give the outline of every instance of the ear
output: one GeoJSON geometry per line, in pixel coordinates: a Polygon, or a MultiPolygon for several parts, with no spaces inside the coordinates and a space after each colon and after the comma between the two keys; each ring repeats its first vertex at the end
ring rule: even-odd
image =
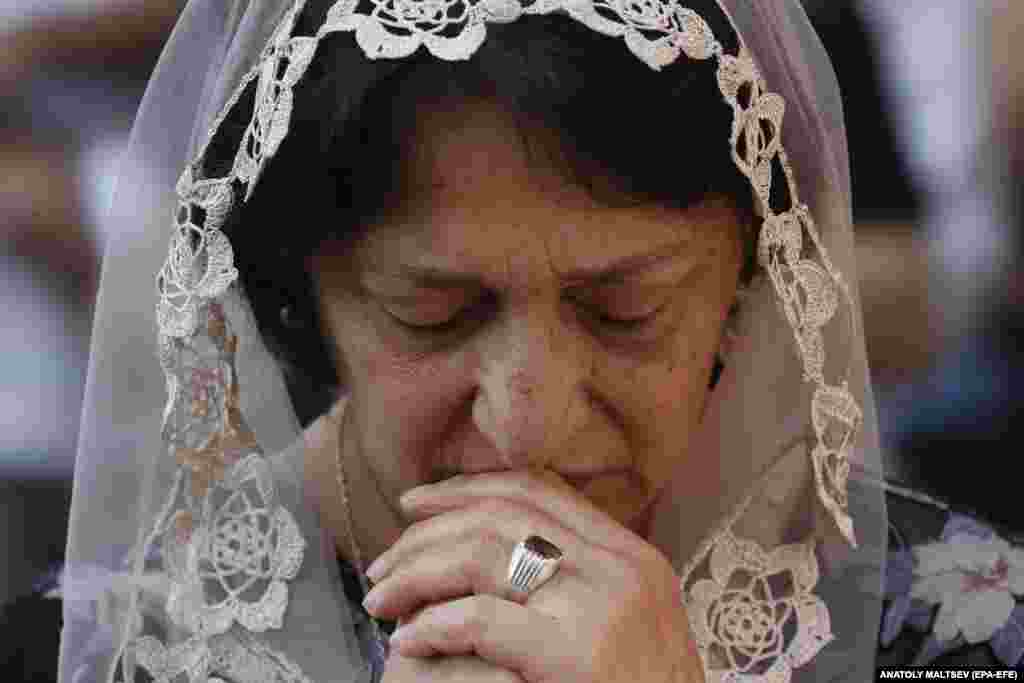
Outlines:
{"type": "Polygon", "coordinates": [[[716,361],[723,365],[727,364],[736,345],[737,334],[734,328],[733,319],[731,315],[725,324],[720,340],[718,350],[716,354],[716,361]]]}
{"type": "Polygon", "coordinates": [[[739,287],[723,324],[716,358],[724,365],[728,364],[730,357],[737,346],[737,342],[740,337],[741,319],[745,310],[745,304],[750,295],[750,284],[739,287]]]}
{"type": "Polygon", "coordinates": [[[735,344],[736,335],[735,328],[736,306],[732,307],[722,327],[718,347],[715,353],[708,384],[709,394],[714,391],[728,362],[735,344]]]}

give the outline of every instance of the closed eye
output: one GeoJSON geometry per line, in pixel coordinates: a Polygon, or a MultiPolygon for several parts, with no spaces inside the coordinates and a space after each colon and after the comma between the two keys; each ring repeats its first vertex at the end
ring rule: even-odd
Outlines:
{"type": "MultiPolygon", "coordinates": [[[[403,331],[409,334],[426,338],[450,336],[481,324],[492,316],[497,306],[497,295],[488,292],[468,305],[451,311],[435,311],[433,315],[418,314],[414,311],[395,310],[386,305],[380,305],[390,320],[403,331]]],[[[669,307],[669,300],[652,309],[648,306],[626,306],[626,308],[636,308],[641,314],[623,311],[609,310],[607,306],[601,306],[582,301],[575,297],[569,297],[574,304],[600,333],[616,336],[637,336],[650,333],[661,320],[669,307]]]]}
{"type": "Polygon", "coordinates": [[[593,314],[599,324],[618,332],[638,332],[643,330],[655,322],[666,308],[668,304],[663,304],[649,313],[641,316],[629,317],[619,317],[606,312],[594,311],[593,314]]]}
{"type": "Polygon", "coordinates": [[[468,305],[458,309],[446,316],[434,319],[414,320],[415,315],[411,314],[404,315],[397,313],[386,306],[381,306],[392,321],[405,330],[415,334],[430,335],[445,335],[456,331],[485,319],[494,302],[494,297],[486,294],[468,305]]]}
{"type": "Polygon", "coordinates": [[[440,322],[423,324],[410,322],[391,312],[387,311],[392,320],[400,326],[412,332],[425,334],[429,333],[440,334],[451,332],[456,330],[464,323],[464,317],[461,311],[447,320],[440,322]]]}
{"type": "Polygon", "coordinates": [[[599,332],[614,334],[637,334],[648,331],[663,315],[672,299],[671,290],[665,286],[626,287],[609,287],[593,289],[584,288],[568,290],[564,295],[566,300],[583,313],[593,326],[597,327],[599,332]]]}

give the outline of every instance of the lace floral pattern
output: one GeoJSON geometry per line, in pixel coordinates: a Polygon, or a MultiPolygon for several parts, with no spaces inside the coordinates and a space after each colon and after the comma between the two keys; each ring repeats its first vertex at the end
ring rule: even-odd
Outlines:
{"type": "Polygon", "coordinates": [[[220,303],[194,300],[189,316],[202,316],[206,323],[189,337],[166,336],[162,341],[161,357],[171,389],[164,421],[164,439],[179,465],[178,476],[147,544],[147,555],[166,572],[168,583],[163,609],[169,621],[164,630],[186,635],[170,645],[153,635],[141,635],[125,646],[132,656],[122,660],[122,680],[136,680],[130,666],[141,668],[157,681],[206,681],[219,674],[226,680],[299,682],[306,680],[294,665],[254,640],[252,634],[281,627],[288,600],[288,582],[298,574],[306,544],[292,514],[278,501],[273,474],[239,408],[239,383],[235,364],[238,342],[220,303]]]}
{"type": "Polygon", "coordinates": [[[156,638],[144,637],[137,640],[134,647],[135,662],[157,683],[174,683],[181,680],[209,683],[225,683],[229,681],[248,681],[264,683],[312,683],[292,661],[245,634],[232,632],[204,639],[197,636],[168,649],[156,638]],[[215,671],[220,675],[210,675],[215,671]]]}
{"type": "Polygon", "coordinates": [[[812,422],[818,441],[813,450],[811,457],[820,498],[837,521],[845,537],[852,540],[854,536],[852,521],[847,513],[848,503],[847,484],[850,472],[850,466],[847,454],[862,420],[861,410],[846,387],[829,386],[821,382],[812,399],[812,422]]]}
{"type": "Polygon", "coordinates": [[[487,22],[511,22],[523,14],[542,14],[563,9],[582,23],[603,34],[623,38],[631,51],[653,68],[658,69],[675,61],[682,53],[693,59],[707,59],[718,47],[710,29],[697,13],[678,4],[655,0],[627,3],[602,1],[579,3],[555,2],[548,0],[521,3],[516,0],[407,0],[390,1],[372,0],[367,7],[358,0],[344,0],[333,6],[325,23],[325,32],[354,31],[356,40],[367,56],[374,58],[399,58],[408,56],[424,45],[434,56],[447,60],[467,60],[485,40],[487,22]],[[656,39],[648,37],[651,33],[660,34],[656,39]]]}
{"type": "Polygon", "coordinates": [[[256,106],[254,114],[237,153],[232,171],[234,176],[247,186],[246,201],[250,196],[267,160],[273,157],[287,133],[293,106],[293,88],[305,72],[314,55],[317,43],[314,37],[291,37],[291,32],[300,6],[297,2],[286,15],[274,35],[261,60],[255,98],[256,106]]]}
{"type": "Polygon", "coordinates": [[[287,602],[287,580],[295,577],[301,561],[304,543],[296,523],[284,507],[272,507],[273,496],[272,483],[265,459],[257,454],[237,464],[206,500],[208,524],[196,526],[189,512],[179,511],[167,533],[164,546],[172,581],[168,610],[175,622],[198,634],[225,632],[235,620],[249,631],[259,632],[280,627],[287,602]]]}
{"type": "MultiPolygon", "coordinates": [[[[276,679],[257,666],[230,664],[232,657],[267,663],[284,659],[254,644],[251,633],[280,627],[287,604],[287,584],[300,567],[304,542],[291,515],[275,501],[272,477],[238,409],[238,386],[233,364],[236,342],[217,303],[237,277],[230,243],[221,229],[237,198],[249,199],[264,168],[287,135],[293,107],[293,89],[310,65],[320,40],[328,34],[350,31],[368,58],[401,58],[423,47],[441,60],[467,60],[486,38],[487,23],[512,21],[523,15],[562,11],[601,34],[620,38],[635,55],[656,71],[679,59],[716,60],[719,89],[734,113],[730,143],[735,166],[749,178],[763,222],[758,254],[796,341],[806,380],[815,386],[810,418],[816,440],[811,454],[819,499],[849,543],[856,544],[846,493],[850,452],[862,414],[846,383],[828,383],[823,329],[852,297],[829,260],[808,207],[802,204],[780,139],[786,102],[768,90],[747,50],[728,55],[702,16],[675,0],[341,0],[331,7],[316,35],[294,35],[296,19],[305,2],[298,0],[285,15],[254,70],[243,79],[218,122],[255,81],[254,106],[229,174],[221,178],[197,178],[206,148],[178,182],[179,203],[168,258],[158,278],[160,353],[169,388],[163,435],[179,465],[179,476],[149,542],[163,551],[174,584],[167,610],[191,637],[171,647],[148,635],[134,642],[140,665],[159,680],[203,680],[217,672],[232,680],[304,680],[297,671],[276,679]],[[249,641],[227,635],[242,632],[249,641]]],[[[709,675],[715,680],[789,680],[792,671],[806,662],[830,640],[828,610],[811,591],[817,580],[817,563],[811,545],[782,546],[769,553],[733,535],[729,526],[707,542],[708,577],[685,585],[684,595],[709,675]]]]}
{"type": "Polygon", "coordinates": [[[157,321],[162,336],[178,338],[189,336],[195,331],[199,323],[199,309],[202,303],[214,300],[223,294],[239,274],[233,265],[233,253],[229,240],[220,230],[233,204],[231,185],[221,180],[194,181],[191,167],[186,169],[176,185],[179,201],[168,257],[157,278],[159,297],[157,309],[157,321]]]}
{"type": "MultiPolygon", "coordinates": [[[[770,196],[772,180],[772,163],[781,150],[780,132],[785,109],[785,102],[781,97],[767,92],[754,63],[748,54],[743,52],[737,57],[721,55],[718,76],[720,90],[735,111],[730,142],[735,164],[750,180],[758,196],[766,203],[770,196]]],[[[768,221],[773,217],[768,213],[768,221]]]]}
{"type": "Polygon", "coordinates": [[[789,681],[794,670],[804,665],[833,638],[828,611],[823,601],[811,592],[818,580],[818,567],[812,543],[779,546],[769,553],[752,541],[741,540],[727,530],[717,537],[707,558],[706,578],[693,581],[683,595],[692,631],[702,658],[708,681],[789,681]]]}

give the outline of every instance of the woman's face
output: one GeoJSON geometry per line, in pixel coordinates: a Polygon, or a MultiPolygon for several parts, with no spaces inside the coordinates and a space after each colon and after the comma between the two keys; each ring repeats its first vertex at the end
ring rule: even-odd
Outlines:
{"type": "Polygon", "coordinates": [[[643,204],[614,209],[598,203],[561,173],[529,158],[516,125],[496,107],[481,103],[423,115],[406,173],[409,200],[371,227],[353,248],[321,251],[313,260],[324,323],[344,364],[352,414],[346,438],[354,440],[379,489],[392,504],[409,488],[460,473],[533,467],[552,469],[623,524],[644,534],[646,514],[676,467],[713,456],[689,448],[707,399],[709,378],[725,320],[736,293],[742,255],[740,213],[725,201],[709,201],[685,211],[643,204]]]}

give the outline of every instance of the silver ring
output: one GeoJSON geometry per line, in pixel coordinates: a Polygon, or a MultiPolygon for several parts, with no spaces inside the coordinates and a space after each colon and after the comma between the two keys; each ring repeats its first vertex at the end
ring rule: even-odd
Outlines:
{"type": "Polygon", "coordinates": [[[517,544],[513,552],[508,571],[508,582],[513,590],[523,594],[529,594],[552,577],[557,570],[563,558],[563,553],[556,545],[537,535],[532,535],[517,544]]]}

